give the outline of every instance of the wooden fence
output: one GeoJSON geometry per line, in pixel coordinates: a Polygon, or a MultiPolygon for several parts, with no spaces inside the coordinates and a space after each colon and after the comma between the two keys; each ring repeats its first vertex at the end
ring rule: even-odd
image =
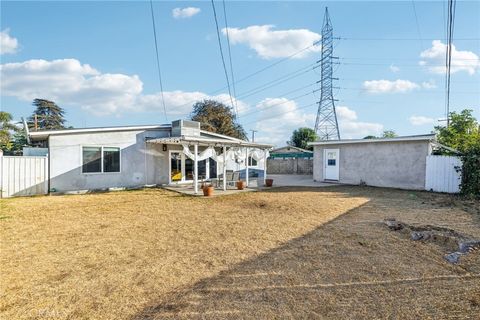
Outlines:
{"type": "Polygon", "coordinates": [[[447,156],[429,155],[426,160],[426,172],[425,189],[430,191],[450,193],[458,193],[460,189],[459,186],[461,182],[461,173],[457,171],[462,165],[461,161],[458,157],[452,156],[447,156]]]}
{"type": "Polygon", "coordinates": [[[15,196],[25,196],[48,193],[48,157],[14,156],[0,156],[0,181],[1,197],[3,198],[15,196]]]}

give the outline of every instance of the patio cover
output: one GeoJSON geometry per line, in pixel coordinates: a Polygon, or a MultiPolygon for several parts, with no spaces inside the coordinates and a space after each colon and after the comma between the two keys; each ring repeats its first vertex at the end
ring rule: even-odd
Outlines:
{"type": "Polygon", "coordinates": [[[194,187],[195,193],[198,193],[198,163],[199,159],[198,146],[217,147],[223,147],[223,189],[226,190],[226,178],[227,147],[242,148],[246,148],[245,156],[246,172],[246,184],[249,185],[248,168],[248,156],[250,155],[248,151],[249,148],[264,150],[264,183],[266,178],[267,164],[267,151],[273,148],[273,145],[267,144],[256,143],[232,138],[232,139],[211,138],[198,136],[182,136],[178,137],[154,138],[147,138],[146,143],[183,145],[184,149],[191,145],[194,146],[193,158],[194,162],[194,187]]]}

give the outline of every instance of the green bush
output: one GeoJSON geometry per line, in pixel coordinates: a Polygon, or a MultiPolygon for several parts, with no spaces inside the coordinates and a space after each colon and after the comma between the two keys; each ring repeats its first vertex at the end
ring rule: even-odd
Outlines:
{"type": "Polygon", "coordinates": [[[465,196],[473,198],[480,198],[480,144],[477,144],[466,151],[461,155],[461,159],[463,164],[462,168],[458,168],[461,172],[461,176],[462,180],[460,186],[460,193],[465,196]]]}

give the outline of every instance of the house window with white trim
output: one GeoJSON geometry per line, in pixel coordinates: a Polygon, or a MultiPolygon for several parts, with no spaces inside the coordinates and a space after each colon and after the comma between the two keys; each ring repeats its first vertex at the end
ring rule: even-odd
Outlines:
{"type": "Polygon", "coordinates": [[[248,159],[248,166],[257,166],[258,162],[257,164],[257,160],[250,156],[248,159]]]}
{"type": "Polygon", "coordinates": [[[101,173],[120,172],[120,148],[114,147],[97,147],[87,146],[82,148],[82,173],[101,173]]]}

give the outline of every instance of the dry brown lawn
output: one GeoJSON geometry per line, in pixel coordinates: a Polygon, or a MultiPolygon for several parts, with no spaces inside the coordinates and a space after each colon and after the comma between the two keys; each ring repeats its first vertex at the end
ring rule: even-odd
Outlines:
{"type": "Polygon", "coordinates": [[[441,318],[472,319],[480,316],[480,255],[476,252],[462,258],[457,266],[444,261],[445,247],[432,243],[413,242],[401,234],[389,230],[380,222],[388,216],[411,224],[430,224],[447,227],[480,238],[480,206],[478,202],[466,202],[444,195],[363,187],[329,187],[312,189],[288,188],[207,199],[183,196],[159,189],[73,196],[19,198],[0,201],[1,253],[0,319],[122,319],[207,318],[387,318],[395,319],[441,318]]]}

